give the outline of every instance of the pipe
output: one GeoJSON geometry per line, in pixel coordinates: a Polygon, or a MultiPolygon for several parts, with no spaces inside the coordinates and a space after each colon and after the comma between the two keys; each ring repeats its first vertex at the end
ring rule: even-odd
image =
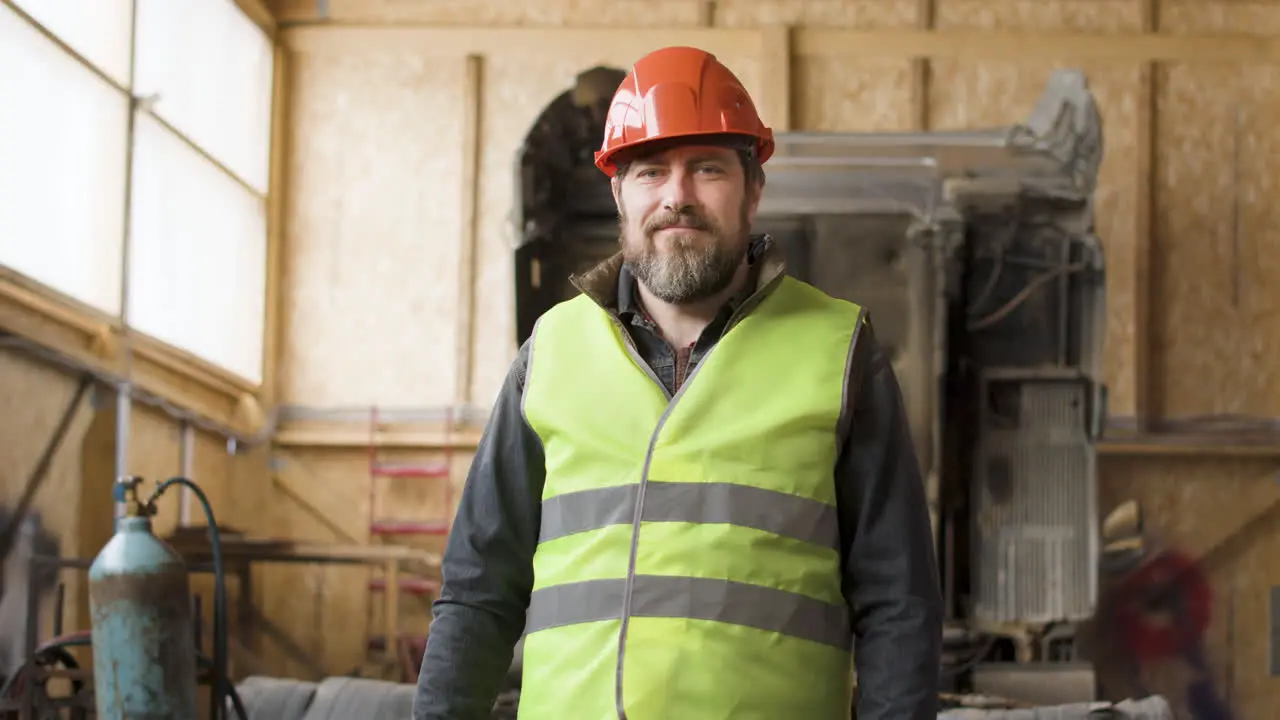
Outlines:
{"type": "MultiPolygon", "coordinates": [[[[188,422],[183,422],[181,429],[180,450],[180,465],[179,474],[183,477],[193,477],[195,435],[193,426],[188,422]]],[[[179,527],[184,528],[190,527],[191,523],[192,499],[192,492],[187,486],[183,485],[180,492],[179,527]]]]}
{"type": "MultiPolygon", "coordinates": [[[[128,70],[129,102],[124,141],[127,148],[124,169],[124,206],[120,261],[121,276],[119,316],[127,328],[130,320],[132,220],[135,124],[138,99],[132,91],[136,73],[136,34],[138,24],[138,8],[136,3],[130,3],[130,53],[128,70]]],[[[124,376],[117,388],[115,454],[115,478],[129,477],[129,445],[132,409],[133,350],[131,337],[126,333],[122,343],[124,376]]],[[[126,515],[126,503],[119,500],[115,503],[114,514],[118,521],[126,515]]]]}
{"type": "MultiPolygon", "coordinates": [[[[128,477],[129,455],[129,445],[131,425],[132,402],[130,392],[132,385],[126,381],[119,386],[117,397],[115,421],[116,425],[115,440],[115,476],[119,478],[128,477]]],[[[114,507],[114,516],[118,519],[124,516],[125,510],[125,503],[121,500],[116,500],[114,507]]]]}

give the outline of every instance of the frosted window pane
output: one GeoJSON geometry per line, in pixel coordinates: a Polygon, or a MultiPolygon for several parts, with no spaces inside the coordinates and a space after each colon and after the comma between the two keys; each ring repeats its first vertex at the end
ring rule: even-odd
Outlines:
{"type": "Polygon", "coordinates": [[[123,87],[128,87],[131,20],[131,0],[14,0],[14,3],[62,41],[123,87]]]}
{"type": "Polygon", "coordinates": [[[126,96],[84,67],[8,7],[0,3],[0,68],[17,68],[21,71],[0,72],[0,98],[8,99],[0,113],[0,263],[43,284],[114,316],[120,312],[124,195],[128,102],[126,96]]]}
{"type": "Polygon", "coordinates": [[[256,383],[261,382],[266,282],[266,223],[265,202],[241,186],[155,120],[140,112],[135,125],[128,318],[130,326],[256,383]]]}
{"type": "Polygon", "coordinates": [[[270,39],[230,0],[137,0],[135,94],[141,97],[156,96],[152,110],[263,195],[267,189],[273,55],[270,39]]]}

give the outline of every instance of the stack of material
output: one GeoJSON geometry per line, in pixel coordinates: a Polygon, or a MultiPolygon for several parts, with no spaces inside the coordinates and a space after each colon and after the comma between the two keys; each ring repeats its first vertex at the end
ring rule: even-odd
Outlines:
{"type": "MultiPolygon", "coordinates": [[[[404,720],[411,716],[416,685],[348,677],[329,677],[317,683],[298,680],[255,676],[247,678],[236,686],[250,720],[404,720]]],[[[228,706],[228,717],[236,717],[234,710],[228,706]]]]}
{"type": "Polygon", "coordinates": [[[1048,707],[1008,709],[961,708],[944,711],[938,715],[938,720],[1167,720],[1174,720],[1173,710],[1167,700],[1160,696],[1150,696],[1139,700],[1128,700],[1115,704],[1104,702],[1081,703],[1048,707]]]}

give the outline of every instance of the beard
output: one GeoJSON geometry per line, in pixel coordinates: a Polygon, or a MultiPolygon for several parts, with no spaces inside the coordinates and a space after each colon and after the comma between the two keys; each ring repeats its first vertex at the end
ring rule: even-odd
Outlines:
{"type": "Polygon", "coordinates": [[[620,213],[621,241],[624,262],[629,271],[658,299],[674,305],[688,304],[706,300],[720,293],[730,285],[747,255],[749,233],[746,206],[744,202],[737,233],[727,234],[720,226],[689,206],[677,212],[662,213],[651,218],[635,233],[629,232],[625,213],[620,213]],[[658,232],[676,225],[684,227],[667,237],[670,247],[665,251],[659,249],[655,237],[658,232]]]}

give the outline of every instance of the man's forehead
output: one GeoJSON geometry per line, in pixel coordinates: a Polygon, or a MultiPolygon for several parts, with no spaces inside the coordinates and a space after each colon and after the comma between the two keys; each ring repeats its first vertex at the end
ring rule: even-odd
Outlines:
{"type": "Polygon", "coordinates": [[[683,143],[683,144],[662,148],[656,148],[652,151],[636,157],[633,162],[647,164],[660,164],[683,163],[709,159],[717,159],[726,160],[735,157],[735,149],[721,144],[707,144],[683,143]]]}

